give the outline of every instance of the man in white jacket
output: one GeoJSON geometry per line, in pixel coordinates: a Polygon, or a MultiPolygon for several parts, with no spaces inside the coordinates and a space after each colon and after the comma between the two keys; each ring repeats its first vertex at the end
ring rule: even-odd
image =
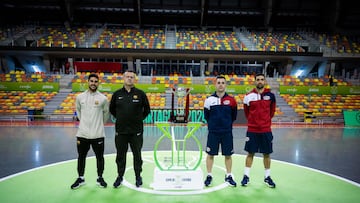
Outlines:
{"type": "Polygon", "coordinates": [[[71,189],[75,189],[86,183],[85,182],[84,175],[85,169],[85,165],[87,154],[91,146],[95,154],[97,163],[97,175],[98,173],[97,184],[101,187],[106,188],[107,184],[104,180],[102,176],[104,169],[104,140],[105,136],[104,125],[109,117],[109,103],[106,96],[99,92],[97,89],[99,85],[99,77],[95,74],[90,74],[88,78],[88,90],[80,94],[76,98],[76,112],[80,122],[77,134],[76,133],[77,141],[78,160],[77,165],[78,179],[71,185],[71,189]]]}

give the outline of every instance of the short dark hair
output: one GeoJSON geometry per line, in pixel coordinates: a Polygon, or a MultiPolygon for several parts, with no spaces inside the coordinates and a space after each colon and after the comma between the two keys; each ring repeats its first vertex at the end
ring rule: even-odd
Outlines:
{"type": "Polygon", "coordinates": [[[124,73],[126,72],[135,73],[136,74],[134,70],[125,70],[124,73]]]}
{"type": "Polygon", "coordinates": [[[265,74],[261,73],[259,73],[255,75],[255,79],[259,76],[263,76],[265,79],[265,74]]]}
{"type": "Polygon", "coordinates": [[[93,77],[94,77],[98,79],[99,81],[99,76],[97,74],[93,73],[91,73],[88,77],[88,82],[92,76],[93,77]]]}
{"type": "Polygon", "coordinates": [[[220,75],[216,77],[216,81],[218,79],[222,79],[226,80],[226,78],[222,75],[220,75]]]}

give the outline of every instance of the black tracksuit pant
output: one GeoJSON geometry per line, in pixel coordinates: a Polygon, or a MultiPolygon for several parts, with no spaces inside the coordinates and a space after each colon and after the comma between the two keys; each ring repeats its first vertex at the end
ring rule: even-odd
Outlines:
{"type": "Polygon", "coordinates": [[[97,167],[97,172],[98,176],[102,176],[104,169],[104,145],[105,147],[104,141],[105,143],[104,138],[88,139],[80,137],[77,137],[77,143],[78,159],[78,163],[77,168],[79,177],[80,176],[84,176],[85,166],[87,154],[91,146],[94,152],[96,157],[97,167]]]}
{"type": "Polygon", "coordinates": [[[126,165],[126,157],[128,149],[129,144],[133,155],[133,164],[135,175],[136,177],[140,177],[140,175],[142,171],[142,165],[143,163],[141,155],[141,151],[143,144],[143,133],[136,133],[132,134],[117,134],[115,137],[115,143],[117,151],[116,162],[117,166],[118,174],[119,177],[123,177],[125,171],[126,165]]]}

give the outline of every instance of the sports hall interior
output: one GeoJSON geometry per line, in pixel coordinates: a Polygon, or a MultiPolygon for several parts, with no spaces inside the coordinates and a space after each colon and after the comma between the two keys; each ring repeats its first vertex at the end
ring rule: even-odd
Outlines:
{"type": "MultiPolygon", "coordinates": [[[[76,129],[75,97],[86,89],[87,75],[97,73],[100,78],[100,90],[110,100],[113,92],[123,84],[123,74],[125,70],[134,70],[137,75],[135,84],[146,90],[152,111],[151,115],[144,121],[146,126],[154,127],[155,122],[167,121],[172,107],[173,88],[186,87],[191,89],[189,96],[190,122],[202,122],[206,126],[202,113],[205,98],[213,91],[215,78],[219,75],[225,76],[229,94],[235,97],[238,105],[238,118],[234,125],[242,132],[246,126],[243,110],[243,98],[249,90],[255,87],[254,76],[258,73],[266,74],[267,86],[276,95],[276,112],[272,120],[275,131],[283,136],[280,140],[286,142],[286,135],[295,139],[295,133],[301,140],[307,137],[323,149],[320,141],[338,137],[354,139],[354,143],[349,145],[355,152],[359,152],[359,144],[360,102],[360,13],[351,3],[338,0],[322,1],[300,0],[227,0],[223,1],[207,0],[174,0],[164,1],[142,0],[100,0],[64,1],[50,0],[35,2],[13,0],[0,3],[0,119],[1,139],[7,140],[12,136],[4,132],[15,133],[21,143],[21,138],[13,128],[37,128],[60,127],[76,129]],[[328,137],[321,132],[327,132],[328,137]]],[[[344,150],[345,146],[327,154],[321,154],[314,159],[329,159],[334,156],[337,163],[327,162],[323,165],[313,160],[294,161],[291,157],[276,154],[277,159],[314,168],[338,175],[360,185],[359,158],[344,150]],[[334,153],[350,155],[342,161],[334,153]]],[[[55,155],[55,160],[49,159],[41,164],[31,162],[16,163],[7,159],[13,152],[3,142],[2,160],[6,160],[0,178],[65,159],[64,157],[55,155]]],[[[183,98],[175,96],[175,105],[183,105],[183,98]]],[[[75,158],[76,153],[65,153],[68,158],[75,158]]],[[[287,147],[282,145],[279,151],[287,153],[287,147]]],[[[106,126],[111,127],[115,124],[110,119],[106,126]]],[[[242,154],[240,142],[237,153],[242,154]]],[[[315,155],[317,151],[311,151],[308,156],[315,155]]],[[[345,141],[333,140],[332,145],[337,143],[345,141]]],[[[49,133],[46,129],[40,133],[49,133]]],[[[114,153],[113,148],[107,153],[114,153]]]]}

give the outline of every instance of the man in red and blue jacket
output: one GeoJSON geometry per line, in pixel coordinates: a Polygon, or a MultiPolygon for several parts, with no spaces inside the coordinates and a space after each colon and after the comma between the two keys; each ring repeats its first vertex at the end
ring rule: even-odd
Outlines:
{"type": "Polygon", "coordinates": [[[276,185],[273,181],[270,176],[270,168],[271,160],[270,155],[273,151],[272,143],[273,137],[271,127],[273,117],[275,113],[276,106],[276,102],[275,95],[267,88],[265,88],[266,84],[265,74],[257,74],[255,77],[255,83],[256,87],[252,91],[245,95],[244,100],[244,109],[245,115],[248,121],[247,138],[245,145],[245,149],[248,153],[246,158],[244,174],[243,179],[240,185],[245,186],[250,182],[249,175],[251,166],[252,166],[254,154],[257,153],[263,153],[263,161],[265,169],[265,175],[264,182],[270,187],[275,188],[276,185]]]}
{"type": "Polygon", "coordinates": [[[208,174],[204,182],[205,186],[209,186],[212,181],[212,173],[211,173],[214,161],[214,156],[218,155],[220,144],[222,151],[222,155],[225,156],[225,163],[226,169],[225,182],[232,186],[236,187],[236,183],[233,179],[232,172],[231,174],[232,166],[232,159],[231,155],[234,153],[233,144],[233,140],[232,127],[233,123],[236,119],[237,113],[237,103],[233,97],[229,95],[225,92],[226,88],[226,79],[222,76],[217,76],[215,86],[216,92],[207,98],[204,103],[204,116],[208,124],[208,136],[206,150],[207,153],[206,164],[208,174]]]}

